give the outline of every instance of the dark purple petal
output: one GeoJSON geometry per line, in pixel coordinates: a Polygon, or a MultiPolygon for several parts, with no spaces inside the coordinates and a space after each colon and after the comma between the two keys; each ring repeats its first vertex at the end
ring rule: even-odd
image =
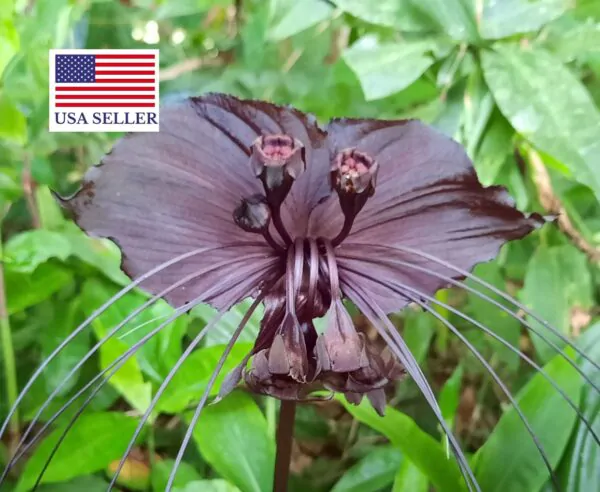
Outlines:
{"type": "MultiPolygon", "coordinates": [[[[527,217],[514,208],[514,204],[504,189],[500,187],[485,188],[480,184],[470,161],[464,150],[458,143],[420,122],[411,120],[401,121],[335,120],[327,127],[333,154],[351,146],[373,158],[379,165],[376,191],[357,216],[349,235],[336,250],[340,267],[350,267],[370,273],[385,280],[398,280],[431,294],[442,287],[442,283],[430,276],[380,263],[361,262],[361,258],[372,260],[385,259],[392,255],[401,256],[403,260],[416,262],[438,271],[440,267],[415,256],[387,250],[383,247],[406,246],[423,251],[465,269],[470,269],[476,264],[493,258],[502,244],[508,240],[522,237],[545,222],[538,214],[527,217]],[[345,255],[354,257],[346,260],[345,255]]],[[[343,224],[342,214],[336,199],[331,198],[316,209],[311,217],[311,234],[334,237],[343,224]]],[[[385,288],[372,283],[367,287],[387,312],[400,309],[406,302],[385,288]]]]}

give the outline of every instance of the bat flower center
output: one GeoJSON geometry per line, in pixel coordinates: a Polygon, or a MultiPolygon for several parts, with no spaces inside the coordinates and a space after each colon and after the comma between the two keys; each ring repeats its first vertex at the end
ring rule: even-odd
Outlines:
{"type": "Polygon", "coordinates": [[[312,391],[325,389],[342,392],[352,401],[358,401],[366,394],[377,409],[383,411],[385,404],[384,385],[402,375],[404,370],[393,358],[379,354],[356,329],[352,319],[342,301],[343,296],[339,284],[335,248],[349,233],[355,218],[374,191],[378,165],[370,156],[355,149],[345,149],[333,157],[329,176],[331,190],[337,193],[344,219],[344,225],[335,239],[303,237],[291,238],[281,218],[280,208],[296,180],[306,167],[303,144],[287,135],[260,136],[253,144],[250,163],[257,178],[262,182],[264,194],[245,198],[233,212],[234,223],[246,231],[262,234],[281,259],[281,279],[264,300],[265,312],[254,348],[248,358],[230,374],[226,391],[242,378],[253,391],[285,399],[307,399],[312,391]],[[315,320],[327,316],[324,330],[317,331],[315,320]],[[275,240],[273,232],[278,232],[283,244],[275,240]]]}

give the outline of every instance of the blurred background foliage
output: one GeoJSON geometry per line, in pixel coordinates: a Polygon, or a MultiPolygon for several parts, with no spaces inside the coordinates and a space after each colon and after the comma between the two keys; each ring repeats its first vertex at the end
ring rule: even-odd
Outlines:
{"type": "MultiPolygon", "coordinates": [[[[483,184],[507,186],[520,209],[560,215],[555,224],[504,248],[496,261],[475,268],[478,276],[517,297],[600,360],[599,285],[600,195],[600,0],[267,0],[0,0],[0,209],[2,214],[1,371],[0,420],[35,368],[71,331],[128,281],[119,269],[119,251],[108,241],[87,238],[60,211],[50,192],[73,193],[85,170],[109,149],[117,134],[48,133],[48,48],[160,48],[161,96],[163,103],[212,90],[294,105],[324,121],[333,116],[423,119],[465,145],[483,184]]],[[[292,490],[425,492],[465,490],[434,419],[411,380],[389,389],[390,407],[382,420],[366,405],[351,407],[340,401],[299,406],[292,466],[292,490]]],[[[545,466],[512,406],[476,358],[433,317],[409,308],[393,318],[434,387],[444,414],[472,459],[475,472],[483,491],[537,492],[551,490],[545,466]]],[[[189,340],[211,315],[211,308],[201,306],[154,337],[105,385],[66,438],[47,471],[40,491],[101,491],[154,392],[189,340]]],[[[178,491],[269,491],[271,486],[277,402],[238,391],[217,405],[206,407],[175,483],[178,491]]],[[[448,310],[439,310],[481,352],[513,390],[567,492],[600,490],[600,450],[559,394],[514,353],[448,310]]],[[[184,364],[161,401],[118,482],[122,490],[163,490],[193,404],[199,399],[233,326],[248,305],[241,305],[184,364]]],[[[437,297],[478,320],[540,363],[600,432],[600,395],[584,387],[576,372],[547,346],[525,332],[514,318],[458,288],[439,292],[437,297]]],[[[83,355],[118,322],[147,299],[144,293],[133,291],[101,316],[57,357],[29,393],[12,424],[13,438],[0,443],[0,464],[6,463],[18,434],[83,355]]],[[[43,422],[97,373],[174,311],[161,301],[132,320],[62,385],[54,402],[41,412],[43,422]]],[[[29,490],[76,404],[60,417],[47,437],[28,454],[3,490],[29,490]]],[[[225,367],[232,368],[250,348],[260,317],[256,315],[225,367]]],[[[370,327],[357,314],[356,323],[371,337],[370,327]]],[[[599,375],[583,364],[584,370],[600,385],[599,375]]]]}

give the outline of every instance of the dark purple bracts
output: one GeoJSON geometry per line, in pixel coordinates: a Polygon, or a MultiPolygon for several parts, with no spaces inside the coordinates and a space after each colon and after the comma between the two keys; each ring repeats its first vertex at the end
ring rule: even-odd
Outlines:
{"type": "Polygon", "coordinates": [[[264,295],[265,313],[254,349],[247,360],[228,376],[222,391],[231,390],[240,378],[254,391],[284,399],[306,399],[318,388],[341,392],[354,404],[366,396],[381,414],[385,405],[384,385],[403,376],[404,367],[389,354],[379,353],[356,328],[344,304],[345,299],[387,313],[400,310],[410,301],[391,287],[396,282],[431,296],[444,285],[443,277],[458,278],[456,271],[442,266],[444,261],[464,270],[493,257],[505,241],[522,237],[544,222],[540,215],[525,216],[516,209],[503,188],[482,186],[460,144],[415,120],[388,121],[336,119],[321,128],[312,117],[297,110],[259,101],[243,101],[228,95],[210,94],[161,110],[161,133],[128,135],[88,174],[81,191],[64,204],[73,211],[78,224],[90,234],[113,238],[122,249],[124,270],[134,279],[161,263],[201,247],[207,251],[175,263],[143,283],[145,289],[156,294],[197,270],[207,272],[166,294],[167,301],[178,307],[199,297],[220,309],[249,296],[264,295]],[[327,315],[325,332],[317,333],[313,320],[327,315]],[[406,261],[438,275],[400,266],[406,261]],[[418,256],[409,254],[411,247],[426,254],[418,256]],[[428,261],[427,255],[443,261],[428,261]],[[224,267],[210,271],[213,264],[224,267]]]}

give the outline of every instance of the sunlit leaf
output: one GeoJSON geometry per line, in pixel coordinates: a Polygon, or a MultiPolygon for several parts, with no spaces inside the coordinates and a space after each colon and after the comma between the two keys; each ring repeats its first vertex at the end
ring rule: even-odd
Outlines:
{"type": "Polygon", "coordinates": [[[380,446],[373,449],[345,472],[332,488],[332,492],[376,492],[390,485],[393,481],[397,471],[402,461],[402,453],[396,448],[389,446],[380,446]]]}
{"type": "Polygon", "coordinates": [[[18,272],[31,273],[41,264],[47,261],[51,258],[56,258],[64,262],[71,253],[70,243],[64,236],[58,233],[42,229],[26,231],[14,236],[6,243],[4,252],[7,265],[12,271],[18,272]]]}
{"type": "MultiPolygon", "coordinates": [[[[529,262],[521,297],[529,308],[553,326],[559,329],[563,334],[568,335],[571,322],[571,310],[576,307],[583,308],[589,308],[592,304],[592,294],[591,275],[587,267],[586,257],[573,246],[567,245],[551,247],[540,246],[529,262]]],[[[532,339],[537,351],[544,360],[548,360],[555,354],[554,349],[533,334],[532,339]]],[[[530,318],[529,321],[535,325],[536,329],[560,346],[562,342],[536,321],[530,318]]]]}
{"type": "MultiPolygon", "coordinates": [[[[6,95],[0,94],[0,138],[5,139],[16,144],[24,144],[27,138],[27,133],[26,120],[24,115],[6,95]]],[[[5,42],[0,34],[0,71],[2,68],[2,60],[3,52],[7,48],[2,46],[5,42]]],[[[1,20],[0,25],[4,22],[1,20]]]]}
{"type": "MultiPolygon", "coordinates": [[[[163,492],[166,488],[171,470],[174,464],[174,460],[168,459],[170,460],[160,460],[154,463],[151,476],[152,490],[156,492],[163,492]]],[[[202,477],[194,467],[184,461],[180,465],[173,484],[175,490],[185,487],[187,483],[197,481],[202,479],[202,477]]]]}
{"type": "Polygon", "coordinates": [[[355,406],[348,403],[342,398],[338,399],[348,411],[358,420],[386,436],[404,455],[408,459],[423,472],[440,491],[459,491],[464,489],[463,481],[458,466],[452,458],[448,458],[442,445],[431,436],[420,429],[416,423],[408,416],[390,407],[386,407],[386,413],[383,418],[378,415],[366,399],[360,405],[355,406]]]}
{"type": "MultiPolygon", "coordinates": [[[[600,489],[600,476],[598,472],[600,468],[600,448],[591,433],[580,419],[577,423],[566,452],[558,471],[558,475],[563,486],[565,492],[576,492],[600,489]]],[[[597,435],[600,435],[600,394],[590,386],[586,385],[582,390],[579,408],[597,435]]],[[[600,322],[597,322],[586,331],[577,342],[590,359],[596,361],[600,360],[600,322]]],[[[600,372],[588,362],[579,357],[580,365],[585,373],[596,385],[600,385],[600,372]]]]}
{"type": "Polygon", "coordinates": [[[484,51],[482,60],[485,78],[502,112],[517,130],[539,148],[564,163],[578,181],[591,188],[600,200],[600,175],[597,171],[600,167],[600,141],[596,129],[600,127],[600,114],[586,90],[576,77],[556,59],[543,50],[524,50],[512,45],[497,45],[494,51],[484,51]]]}
{"type": "Polygon", "coordinates": [[[221,475],[245,492],[266,492],[271,490],[275,455],[275,447],[273,439],[268,434],[266,419],[252,398],[244,393],[234,392],[218,403],[205,408],[194,431],[194,439],[203,457],[221,475]]]}
{"type": "Polygon", "coordinates": [[[376,2],[366,2],[363,0],[336,0],[337,7],[350,14],[364,21],[377,25],[391,27],[395,27],[402,30],[411,31],[424,31],[436,26],[422,16],[417,8],[413,5],[412,0],[380,0],[376,2]]]}
{"type": "Polygon", "coordinates": [[[401,465],[395,477],[392,492],[427,492],[429,489],[429,482],[426,475],[421,472],[410,460],[404,460],[401,465]]]}
{"type": "Polygon", "coordinates": [[[484,0],[480,30],[482,37],[489,39],[496,39],[510,36],[514,34],[534,31],[563,14],[573,4],[568,0],[484,0]]]}
{"type": "Polygon", "coordinates": [[[400,91],[416,80],[433,64],[434,60],[429,53],[432,48],[431,43],[423,41],[394,43],[379,43],[375,37],[365,36],[344,51],[343,58],[357,76],[367,100],[372,100],[382,98],[400,91]]]}
{"type": "MultiPolygon", "coordinates": [[[[96,413],[88,415],[83,415],[67,435],[55,455],[43,478],[42,483],[61,482],[76,477],[102,470],[112,461],[119,458],[124,451],[137,423],[135,419],[119,413],[96,413]]],[[[24,492],[33,486],[42,468],[62,433],[62,427],[54,431],[45,438],[35,450],[25,467],[16,490],[20,492],[24,492]]]]}
{"type": "MultiPolygon", "coordinates": [[[[504,414],[490,436],[475,457],[475,473],[482,490],[491,492],[500,491],[529,492],[540,489],[548,477],[548,471],[532,439],[515,409],[511,406],[504,414]]],[[[541,374],[536,374],[530,381],[517,395],[518,404],[531,426],[546,454],[550,463],[554,467],[558,464],[562,456],[577,418],[573,410],[562,397],[541,374]]],[[[573,367],[568,364],[562,357],[556,356],[545,368],[548,374],[571,400],[577,402],[584,383],[573,367]]],[[[567,350],[571,357],[573,356],[572,350],[567,350]]]]}
{"type": "Polygon", "coordinates": [[[334,8],[326,2],[319,0],[305,0],[301,2],[287,0],[282,2],[277,2],[278,8],[275,13],[276,19],[273,26],[270,28],[268,36],[270,40],[275,41],[281,40],[292,36],[331,17],[334,8]]]}

